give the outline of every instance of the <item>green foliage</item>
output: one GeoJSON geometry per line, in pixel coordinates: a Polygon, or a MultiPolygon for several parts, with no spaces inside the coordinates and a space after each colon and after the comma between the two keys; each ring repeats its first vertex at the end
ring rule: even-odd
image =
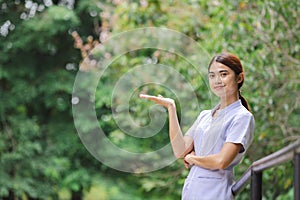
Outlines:
{"type": "MultiPolygon", "coordinates": [[[[223,1],[129,1],[80,0],[70,7],[63,5],[65,0],[53,5],[46,5],[40,1],[0,1],[0,90],[1,97],[0,114],[0,197],[23,198],[56,199],[66,192],[69,199],[76,193],[84,193],[87,198],[96,199],[176,199],[180,198],[181,190],[187,171],[180,160],[165,168],[146,174],[127,174],[113,170],[95,160],[81,143],[73,124],[71,98],[75,78],[81,58],[79,52],[73,48],[73,42],[70,34],[74,29],[79,32],[84,42],[90,34],[104,40],[109,36],[136,28],[153,26],[170,28],[185,34],[193,39],[208,52],[208,59],[195,55],[197,60],[203,60],[205,69],[211,56],[222,51],[229,51],[239,55],[245,68],[246,77],[242,92],[251,105],[256,121],[255,139],[242,163],[235,170],[238,178],[252,162],[277,150],[286,145],[300,134],[299,122],[300,110],[299,105],[300,71],[299,11],[300,3],[296,0],[288,1],[223,1]]],[[[188,98],[183,106],[178,98],[188,96],[188,92],[184,90],[176,94],[164,87],[150,85],[136,89],[129,99],[130,118],[136,123],[142,126],[151,123],[148,110],[154,104],[136,98],[140,92],[159,94],[173,98],[177,101],[179,117],[190,120],[196,117],[200,110],[212,108],[213,101],[206,84],[206,77],[198,76],[197,70],[183,58],[166,51],[151,49],[142,49],[127,53],[115,59],[102,76],[95,93],[95,97],[87,95],[85,101],[95,101],[95,108],[100,125],[114,145],[132,152],[144,152],[162,147],[168,142],[168,123],[164,125],[156,136],[142,140],[130,137],[120,129],[114,118],[112,111],[118,111],[121,126],[128,129],[132,127],[123,108],[114,106],[125,100],[120,95],[111,100],[115,84],[135,66],[151,63],[157,65],[171,66],[183,75],[195,89],[198,107],[188,98]]],[[[288,199],[292,197],[292,164],[288,163],[263,172],[264,187],[264,199],[288,199]]],[[[80,121],[80,127],[85,131],[96,129],[87,116],[86,120],[80,121]]],[[[149,114],[153,117],[167,114],[161,109],[157,107],[149,114]]],[[[249,186],[236,198],[249,200],[249,186]]],[[[176,85],[175,78],[165,73],[166,80],[176,85]]],[[[182,127],[185,131],[190,126],[182,121],[182,127]]],[[[81,85],[89,90],[89,81],[81,85]]],[[[135,78],[129,83],[134,84],[135,78]]],[[[110,152],[106,153],[113,158],[110,152]]]]}
{"type": "MultiPolygon", "coordinates": [[[[72,122],[70,102],[70,97],[74,80],[74,70],[66,70],[65,64],[78,63],[80,59],[77,53],[73,48],[72,41],[68,33],[69,29],[78,25],[79,21],[75,13],[65,7],[54,5],[31,17],[21,20],[20,17],[28,11],[30,2],[26,7],[22,4],[2,2],[1,17],[4,13],[14,26],[7,36],[1,34],[1,54],[0,58],[1,84],[1,96],[0,117],[1,121],[0,142],[1,182],[0,186],[1,198],[7,197],[20,199],[24,197],[46,199],[51,197],[56,199],[60,189],[64,187],[71,191],[77,189],[71,185],[62,185],[64,179],[68,180],[69,174],[73,174],[82,168],[83,159],[79,156],[79,152],[85,152],[80,143],[72,122]]],[[[90,178],[84,178],[80,184],[87,188],[89,187],[90,178]]],[[[89,158],[85,157],[85,161],[89,158]]]]}

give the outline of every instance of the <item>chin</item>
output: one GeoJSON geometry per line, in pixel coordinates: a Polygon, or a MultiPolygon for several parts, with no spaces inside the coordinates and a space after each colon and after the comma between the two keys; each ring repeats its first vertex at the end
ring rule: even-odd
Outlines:
{"type": "Polygon", "coordinates": [[[226,93],[225,95],[224,91],[213,91],[213,93],[217,96],[221,98],[224,97],[226,97],[226,93]]]}

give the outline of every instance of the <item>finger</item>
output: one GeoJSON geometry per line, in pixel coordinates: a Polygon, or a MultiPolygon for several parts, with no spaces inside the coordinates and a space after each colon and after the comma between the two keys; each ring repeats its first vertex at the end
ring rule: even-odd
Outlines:
{"type": "Polygon", "coordinates": [[[191,167],[191,165],[187,162],[184,163],[186,169],[190,169],[191,167]]]}
{"type": "Polygon", "coordinates": [[[184,165],[187,170],[189,167],[189,163],[187,163],[184,159],[184,165]]]}
{"type": "Polygon", "coordinates": [[[139,94],[140,99],[141,98],[144,98],[148,95],[144,94],[139,94]]]}
{"type": "Polygon", "coordinates": [[[150,95],[144,94],[140,94],[139,97],[142,98],[148,98],[146,99],[153,97],[155,97],[150,95]]]}
{"type": "Polygon", "coordinates": [[[159,94],[158,97],[163,98],[165,98],[163,96],[159,94]]]}
{"type": "Polygon", "coordinates": [[[184,165],[186,169],[189,169],[189,165],[185,163],[184,165]]]}
{"type": "Polygon", "coordinates": [[[153,101],[156,102],[160,100],[161,100],[161,98],[156,96],[148,95],[140,94],[140,98],[148,99],[153,101]]]}

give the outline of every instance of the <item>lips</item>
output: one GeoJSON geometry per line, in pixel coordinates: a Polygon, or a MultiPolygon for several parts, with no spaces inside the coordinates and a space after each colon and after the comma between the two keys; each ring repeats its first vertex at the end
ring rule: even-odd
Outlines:
{"type": "Polygon", "coordinates": [[[224,86],[222,85],[218,86],[215,86],[214,89],[216,89],[216,90],[224,88],[224,86]]]}

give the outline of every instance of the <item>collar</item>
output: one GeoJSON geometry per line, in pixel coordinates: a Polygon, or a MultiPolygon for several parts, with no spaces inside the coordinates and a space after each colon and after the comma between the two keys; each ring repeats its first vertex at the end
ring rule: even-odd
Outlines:
{"type": "MultiPolygon", "coordinates": [[[[220,115],[227,112],[228,111],[229,111],[234,108],[238,107],[243,104],[241,102],[241,101],[239,98],[238,100],[225,107],[224,109],[219,110],[219,111],[218,115],[220,115]]],[[[221,104],[220,103],[216,105],[211,111],[211,115],[212,117],[214,113],[220,108],[221,104]]]]}

